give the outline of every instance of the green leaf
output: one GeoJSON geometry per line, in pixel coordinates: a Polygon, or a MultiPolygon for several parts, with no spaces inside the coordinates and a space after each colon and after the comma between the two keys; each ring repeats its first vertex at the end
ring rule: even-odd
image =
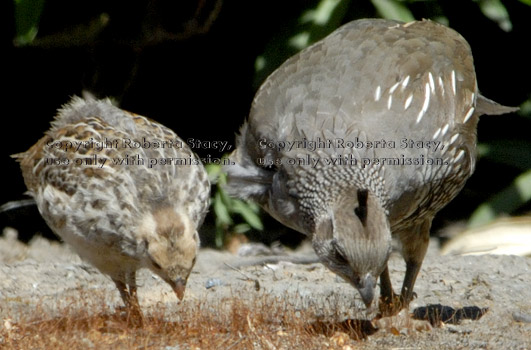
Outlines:
{"type": "Polygon", "coordinates": [[[523,102],[519,107],[520,108],[518,112],[518,114],[522,116],[527,118],[531,118],[531,96],[530,98],[523,102]]]}
{"type": "Polygon", "coordinates": [[[216,227],[215,240],[215,246],[219,248],[222,248],[224,243],[225,231],[223,228],[216,227]]]}
{"type": "Polygon", "coordinates": [[[288,40],[288,44],[292,47],[298,50],[301,50],[309,46],[310,42],[310,33],[308,32],[303,32],[297,34],[293,36],[288,40]]]}
{"type": "Polygon", "coordinates": [[[301,17],[301,23],[311,23],[323,26],[327,25],[332,20],[334,12],[341,4],[343,0],[321,0],[315,9],[311,9],[305,12],[301,17]]]}
{"type": "Polygon", "coordinates": [[[250,201],[249,202],[245,202],[253,212],[257,214],[260,213],[261,209],[259,205],[257,203],[250,201]]]}
{"type": "Polygon", "coordinates": [[[231,225],[233,221],[232,220],[228,209],[222,197],[221,191],[217,191],[214,197],[213,202],[213,208],[216,219],[216,223],[219,224],[227,226],[231,225]]]}
{"type": "Polygon", "coordinates": [[[326,36],[334,30],[340,25],[348,10],[351,0],[319,0],[316,5],[315,2],[308,2],[308,6],[302,13],[298,19],[283,25],[281,30],[276,33],[273,38],[265,47],[265,51],[256,58],[254,83],[255,89],[281,64],[288,58],[303,49],[326,36]]]}
{"type": "Polygon", "coordinates": [[[241,223],[234,226],[233,231],[237,234],[243,234],[247,232],[251,229],[250,225],[246,223],[241,223]]]}
{"type": "Polygon", "coordinates": [[[253,212],[253,208],[246,203],[240,200],[234,200],[233,205],[233,211],[241,215],[245,221],[247,223],[253,228],[259,230],[263,230],[263,225],[260,218],[254,210],[253,212]]]}
{"type": "Polygon", "coordinates": [[[383,18],[403,21],[404,22],[410,22],[415,20],[414,16],[408,8],[401,1],[393,0],[372,0],[372,4],[383,18]]]}
{"type": "Polygon", "coordinates": [[[529,6],[531,6],[531,0],[518,0],[521,2],[529,6]]]}
{"type": "Polygon", "coordinates": [[[484,203],[477,208],[472,215],[468,223],[468,227],[475,227],[483,225],[495,219],[500,213],[509,213],[517,209],[527,202],[531,200],[531,170],[529,170],[517,177],[510,186],[493,196],[488,202],[484,203]]]}
{"type": "Polygon", "coordinates": [[[205,169],[207,172],[208,176],[211,183],[218,183],[216,182],[221,181],[223,182],[225,178],[222,176],[224,175],[222,171],[222,166],[218,164],[207,164],[205,165],[205,169]],[[223,177],[221,180],[220,181],[220,177],[223,177]]]}
{"type": "Polygon", "coordinates": [[[505,7],[500,0],[479,0],[479,5],[480,9],[485,16],[498,24],[501,29],[508,32],[512,30],[512,23],[509,17],[508,12],[505,7]]]}
{"type": "Polygon", "coordinates": [[[218,195],[219,196],[222,203],[226,206],[228,211],[232,213],[233,209],[234,202],[236,199],[231,198],[226,192],[223,187],[222,187],[218,185],[217,188],[216,195],[218,195]]]}
{"type": "Polygon", "coordinates": [[[44,5],[44,0],[14,0],[14,4],[16,36],[15,41],[18,45],[25,45],[31,43],[35,38],[37,34],[41,15],[44,5]]]}
{"type": "Polygon", "coordinates": [[[434,16],[436,17],[430,18],[434,21],[437,22],[446,26],[450,26],[448,17],[441,15],[438,16],[434,16]]]}

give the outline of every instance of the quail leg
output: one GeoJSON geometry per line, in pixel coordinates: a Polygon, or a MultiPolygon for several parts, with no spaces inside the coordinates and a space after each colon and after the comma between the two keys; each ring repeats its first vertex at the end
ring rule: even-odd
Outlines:
{"type": "Polygon", "coordinates": [[[418,225],[411,230],[401,232],[399,236],[402,242],[404,259],[406,263],[406,272],[401,291],[400,297],[404,307],[407,307],[416,294],[413,291],[415,283],[429,244],[429,233],[431,226],[431,218],[418,225]]]}
{"type": "Polygon", "coordinates": [[[129,291],[126,284],[120,280],[114,279],[113,280],[119,292],[126,308],[127,307],[130,305],[130,296],[129,291]]]}
{"type": "Polygon", "coordinates": [[[140,316],[141,314],[139,303],[137,297],[137,291],[135,271],[131,273],[127,273],[126,279],[128,284],[127,284],[120,280],[113,279],[116,286],[119,291],[125,306],[125,308],[129,315],[140,316]]]}
{"type": "Polygon", "coordinates": [[[130,297],[129,302],[128,322],[133,325],[137,326],[141,326],[143,322],[142,319],[142,314],[138,300],[137,294],[136,275],[136,271],[127,273],[127,277],[129,288],[129,293],[130,297]]]}
{"type": "Polygon", "coordinates": [[[400,296],[394,293],[391,281],[388,267],[387,266],[380,276],[380,301],[378,306],[381,316],[390,316],[396,314],[401,308],[401,301],[400,296]]]}
{"type": "Polygon", "coordinates": [[[429,242],[429,232],[431,225],[431,220],[427,220],[420,224],[412,228],[397,232],[402,243],[404,259],[406,263],[406,272],[400,295],[395,294],[393,290],[390,278],[389,270],[387,266],[380,276],[380,297],[379,310],[381,316],[389,316],[396,315],[402,308],[407,308],[412,299],[416,296],[413,289],[425,255],[429,242]]]}
{"type": "Polygon", "coordinates": [[[385,268],[385,269],[380,276],[380,292],[382,301],[387,302],[391,302],[396,295],[393,290],[389,272],[387,264],[385,268]]]}
{"type": "Polygon", "coordinates": [[[137,293],[136,276],[136,271],[135,271],[127,273],[127,277],[130,297],[130,307],[134,309],[140,313],[140,305],[138,301],[137,293]]]}

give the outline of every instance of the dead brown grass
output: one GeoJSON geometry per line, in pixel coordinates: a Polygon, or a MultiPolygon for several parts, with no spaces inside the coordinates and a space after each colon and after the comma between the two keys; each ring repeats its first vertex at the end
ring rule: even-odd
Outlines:
{"type": "Polygon", "coordinates": [[[315,321],[311,314],[295,310],[279,300],[262,295],[251,301],[244,301],[235,297],[221,301],[216,306],[206,302],[186,301],[179,306],[179,310],[168,310],[164,304],[158,305],[145,310],[142,318],[132,317],[125,312],[111,310],[102,300],[100,305],[94,302],[84,305],[73,303],[60,309],[57,317],[50,317],[49,313],[38,307],[32,312],[32,316],[14,322],[5,317],[0,326],[0,349],[52,349],[63,350],[86,349],[162,349],[166,350],[189,349],[287,349],[301,348],[308,349],[349,349],[354,347],[357,341],[376,331],[369,321],[350,320],[338,323],[319,321],[315,321]]]}

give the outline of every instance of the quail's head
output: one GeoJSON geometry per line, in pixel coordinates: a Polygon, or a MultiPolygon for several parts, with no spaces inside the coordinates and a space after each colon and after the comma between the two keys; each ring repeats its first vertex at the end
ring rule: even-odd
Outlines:
{"type": "Polygon", "coordinates": [[[357,190],[355,196],[343,196],[344,199],[336,203],[330,214],[318,221],[312,242],[314,248],[321,260],[327,267],[353,285],[359,292],[366,306],[370,306],[374,298],[377,279],[385,268],[391,249],[391,232],[385,211],[372,193],[366,190],[357,190]]]}
{"type": "Polygon", "coordinates": [[[146,258],[145,265],[170,285],[180,300],[183,298],[188,277],[195,263],[199,245],[199,237],[196,229],[186,215],[179,215],[171,208],[159,211],[152,215],[153,220],[149,223],[143,226],[144,234],[143,234],[145,254],[146,258]],[[151,234],[147,230],[151,230],[151,234]]]}

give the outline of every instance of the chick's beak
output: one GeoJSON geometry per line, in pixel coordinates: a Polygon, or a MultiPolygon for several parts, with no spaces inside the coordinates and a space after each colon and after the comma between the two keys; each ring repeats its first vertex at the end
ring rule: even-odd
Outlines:
{"type": "Polygon", "coordinates": [[[186,285],[186,281],[184,279],[180,278],[179,278],[175,280],[173,284],[173,289],[177,296],[179,300],[183,300],[186,285]]]}
{"type": "Polygon", "coordinates": [[[376,279],[370,274],[368,274],[363,277],[360,280],[356,285],[357,288],[366,307],[370,307],[374,298],[376,283],[376,279]]]}

